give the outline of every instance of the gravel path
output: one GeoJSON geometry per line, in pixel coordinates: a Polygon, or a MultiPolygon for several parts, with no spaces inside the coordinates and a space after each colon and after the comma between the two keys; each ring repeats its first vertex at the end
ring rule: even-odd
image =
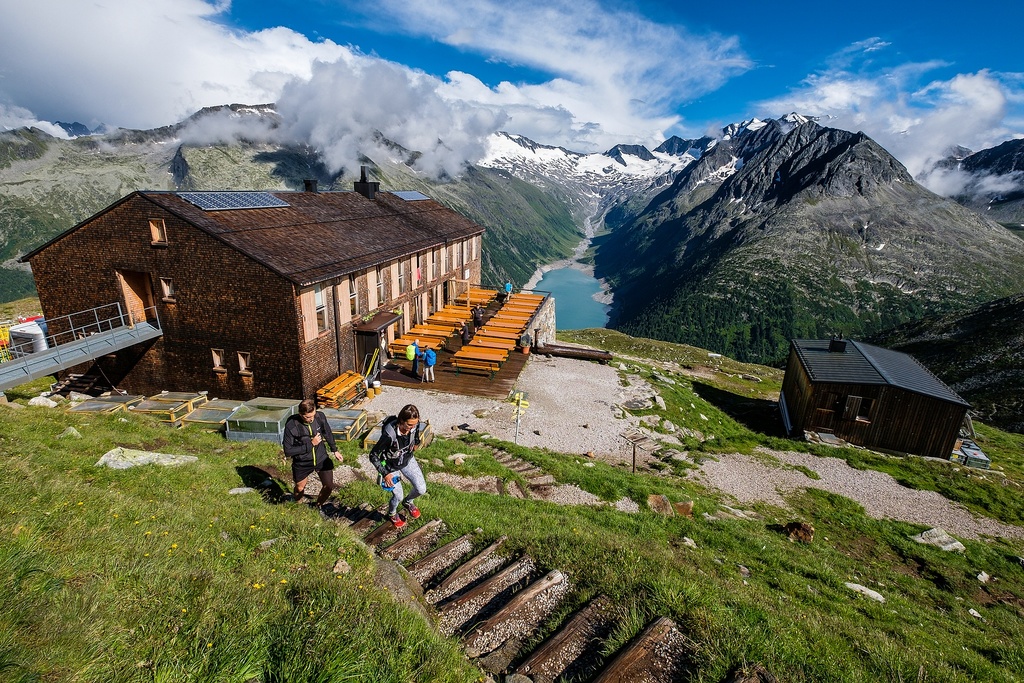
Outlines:
{"type": "MultiPolygon", "coordinates": [[[[637,418],[615,418],[614,405],[637,395],[651,396],[653,389],[637,380],[627,388],[621,387],[615,367],[585,361],[532,355],[521,374],[517,388],[526,391],[529,406],[521,418],[518,443],[527,447],[546,448],[563,453],[581,455],[593,450],[595,456],[610,462],[630,462],[633,450],[619,435],[637,423],[637,418]]],[[[457,425],[467,424],[474,430],[511,442],[515,441],[515,423],[512,403],[425,390],[386,386],[380,396],[373,398],[364,406],[367,410],[393,414],[409,403],[416,404],[423,418],[429,420],[436,435],[446,435],[457,425]]]]}
{"type": "Polygon", "coordinates": [[[1024,538],[1024,528],[976,516],[961,505],[952,502],[935,492],[913,490],[902,486],[888,474],[876,471],[854,469],[841,459],[794,452],[760,449],[790,467],[802,466],[818,474],[820,479],[813,479],[798,470],[771,466],[750,456],[731,454],[717,456],[717,461],[708,460],[691,478],[722,491],[742,503],[764,502],[786,508],[784,495],[802,488],[815,488],[844,496],[864,506],[867,515],[877,519],[891,519],[940,528],[955,536],[977,540],[982,535],[1010,538],[1024,538]]]}

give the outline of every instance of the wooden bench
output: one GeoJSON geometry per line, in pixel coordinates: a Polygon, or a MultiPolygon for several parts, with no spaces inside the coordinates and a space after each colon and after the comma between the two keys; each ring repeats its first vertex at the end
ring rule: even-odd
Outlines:
{"type": "Polygon", "coordinates": [[[470,359],[456,359],[451,360],[452,365],[456,370],[456,376],[462,369],[471,370],[482,370],[489,373],[489,379],[493,381],[493,378],[500,368],[500,364],[496,362],[470,359]]]}

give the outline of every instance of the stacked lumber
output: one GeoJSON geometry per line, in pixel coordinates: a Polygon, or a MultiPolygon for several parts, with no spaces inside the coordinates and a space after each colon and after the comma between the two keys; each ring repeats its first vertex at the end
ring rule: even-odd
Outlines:
{"type": "Polygon", "coordinates": [[[332,408],[343,408],[353,403],[357,400],[365,396],[365,388],[362,375],[352,371],[347,371],[316,392],[318,406],[332,408]]]}

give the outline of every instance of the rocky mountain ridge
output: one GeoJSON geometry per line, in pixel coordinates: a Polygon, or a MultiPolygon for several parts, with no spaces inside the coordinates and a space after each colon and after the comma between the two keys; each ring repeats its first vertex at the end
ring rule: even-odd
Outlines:
{"type": "Polygon", "coordinates": [[[1019,291],[1024,273],[1024,243],[999,225],[918,185],[903,166],[868,136],[804,122],[770,120],[736,128],[706,154],[685,169],[639,213],[624,218],[598,253],[598,273],[613,281],[617,306],[612,324],[631,334],[694,344],[747,360],[766,362],[783,357],[790,337],[817,337],[836,332],[859,335],[913,319],[926,312],[958,310],[1019,291]]]}

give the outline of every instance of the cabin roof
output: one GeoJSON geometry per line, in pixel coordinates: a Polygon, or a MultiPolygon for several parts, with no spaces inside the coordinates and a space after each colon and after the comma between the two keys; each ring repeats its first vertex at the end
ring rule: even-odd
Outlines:
{"type": "Polygon", "coordinates": [[[830,350],[830,340],[791,340],[796,354],[812,382],[823,383],[869,385],[888,385],[944,401],[970,407],[968,403],[960,397],[913,357],[907,354],[852,340],[846,340],[845,347],[842,351],[830,350]]]}
{"type": "Polygon", "coordinates": [[[155,204],[232,247],[299,286],[308,286],[481,234],[485,228],[422,194],[379,192],[371,200],[359,192],[201,192],[137,191],[37,248],[20,259],[25,261],[115,207],[139,197],[155,204]],[[197,195],[233,195],[240,199],[242,207],[261,202],[246,202],[254,197],[282,205],[245,208],[227,207],[206,210],[196,203],[197,195]]]}

